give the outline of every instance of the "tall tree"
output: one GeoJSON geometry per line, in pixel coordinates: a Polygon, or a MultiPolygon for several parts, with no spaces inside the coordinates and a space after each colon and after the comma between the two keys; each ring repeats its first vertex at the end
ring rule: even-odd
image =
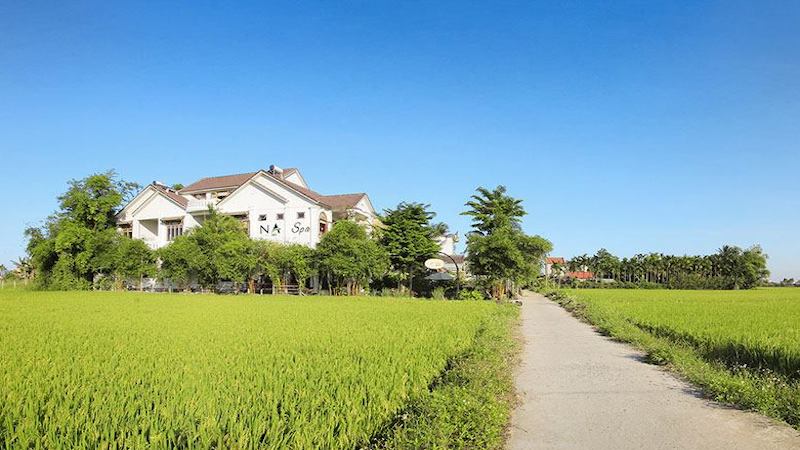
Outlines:
{"type": "Polygon", "coordinates": [[[471,273],[487,283],[493,298],[498,300],[504,297],[510,288],[534,277],[540,272],[543,258],[552,248],[552,243],[539,236],[526,236],[521,229],[521,218],[526,214],[521,201],[507,195],[505,187],[499,186],[493,190],[480,187],[466,204],[469,209],[461,214],[472,217],[473,229],[467,237],[467,257],[471,273]]]}
{"type": "Polygon", "coordinates": [[[381,220],[385,227],[381,230],[379,242],[386,250],[389,255],[391,266],[394,270],[401,274],[400,278],[408,281],[409,292],[413,287],[413,277],[422,271],[424,261],[438,252],[439,246],[434,239],[442,228],[442,224],[432,225],[431,220],[435,217],[435,213],[429,211],[429,205],[418,203],[410,203],[402,202],[394,209],[386,209],[381,220]]]}
{"type": "Polygon", "coordinates": [[[132,195],[138,187],[135,183],[131,183],[118,179],[113,171],[91,175],[83,179],[70,181],[68,190],[59,197],[59,209],[47,219],[43,226],[30,228],[25,232],[28,239],[28,251],[35,272],[39,277],[41,287],[59,289],[85,289],[91,286],[98,275],[110,275],[113,270],[115,249],[118,242],[114,218],[123,201],[132,195]]]}
{"type": "Polygon", "coordinates": [[[481,187],[477,188],[477,193],[472,195],[466,205],[469,209],[461,214],[472,217],[472,226],[474,231],[485,235],[501,228],[519,229],[522,218],[526,213],[522,205],[522,200],[514,198],[506,194],[506,188],[501,185],[492,190],[481,187]]]}

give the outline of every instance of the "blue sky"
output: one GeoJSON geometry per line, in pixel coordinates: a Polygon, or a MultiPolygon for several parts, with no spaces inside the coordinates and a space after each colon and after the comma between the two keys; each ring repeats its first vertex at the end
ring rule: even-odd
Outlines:
{"type": "Polygon", "coordinates": [[[526,230],[552,239],[556,256],[592,253],[602,246],[621,256],[650,250],[688,254],[712,252],[724,244],[761,244],[769,255],[773,278],[800,277],[800,146],[800,2],[675,1],[663,2],[355,2],[253,2],[232,6],[220,1],[176,4],[103,2],[3,2],[0,6],[0,182],[5,201],[0,226],[0,263],[6,263],[24,252],[23,229],[51,213],[68,180],[114,167],[125,179],[146,183],[155,180],[187,183],[204,176],[244,172],[275,165],[300,167],[312,186],[323,193],[366,191],[380,209],[404,200],[427,202],[455,231],[468,232],[468,220],[458,215],[474,187],[503,184],[527,206],[526,230]]]}

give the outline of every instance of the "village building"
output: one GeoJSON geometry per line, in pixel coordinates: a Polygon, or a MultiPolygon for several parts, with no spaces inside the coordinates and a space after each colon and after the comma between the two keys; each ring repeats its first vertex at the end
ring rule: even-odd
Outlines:
{"type": "Polygon", "coordinates": [[[545,260],[544,271],[544,275],[548,277],[555,276],[562,276],[565,272],[567,263],[563,257],[546,257],[545,260]]]}
{"type": "Polygon", "coordinates": [[[323,195],[311,189],[297,168],[282,169],[273,165],[270,169],[240,174],[203,178],[176,191],[160,182],[153,182],[144,189],[117,214],[117,225],[120,232],[127,236],[145,241],[152,249],[164,247],[176,238],[189,230],[202,224],[212,208],[220,213],[238,218],[252,239],[264,239],[287,244],[302,244],[314,248],[336,221],[347,219],[361,224],[369,231],[379,224],[378,216],[366,193],[323,195]]]}

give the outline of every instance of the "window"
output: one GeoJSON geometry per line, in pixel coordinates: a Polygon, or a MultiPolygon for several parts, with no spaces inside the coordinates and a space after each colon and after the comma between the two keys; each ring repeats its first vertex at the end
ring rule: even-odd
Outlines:
{"type": "Polygon", "coordinates": [[[300,219],[306,218],[305,217],[305,212],[298,212],[297,214],[297,218],[300,219]]]}
{"type": "Polygon", "coordinates": [[[278,213],[277,216],[277,220],[283,220],[284,218],[284,213],[278,213]]]}
{"type": "Polygon", "coordinates": [[[167,241],[172,241],[179,236],[183,235],[183,228],[182,221],[171,221],[165,223],[167,231],[167,241]]]}
{"type": "Polygon", "coordinates": [[[128,238],[132,238],[132,226],[130,225],[122,225],[120,228],[120,232],[124,237],[128,238]]]}
{"type": "Polygon", "coordinates": [[[267,220],[267,216],[266,214],[262,214],[258,216],[258,220],[261,221],[265,221],[267,220]]]}

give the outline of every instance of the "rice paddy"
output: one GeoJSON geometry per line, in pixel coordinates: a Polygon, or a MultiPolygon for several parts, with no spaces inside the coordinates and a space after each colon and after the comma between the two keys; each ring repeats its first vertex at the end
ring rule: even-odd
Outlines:
{"type": "Polygon", "coordinates": [[[479,330],[500,308],[491,302],[457,302],[367,298],[225,296],[95,292],[33,292],[0,289],[0,448],[352,448],[366,445],[409,404],[428,395],[431,382],[445,370],[449,362],[470,349],[479,330]]]}

